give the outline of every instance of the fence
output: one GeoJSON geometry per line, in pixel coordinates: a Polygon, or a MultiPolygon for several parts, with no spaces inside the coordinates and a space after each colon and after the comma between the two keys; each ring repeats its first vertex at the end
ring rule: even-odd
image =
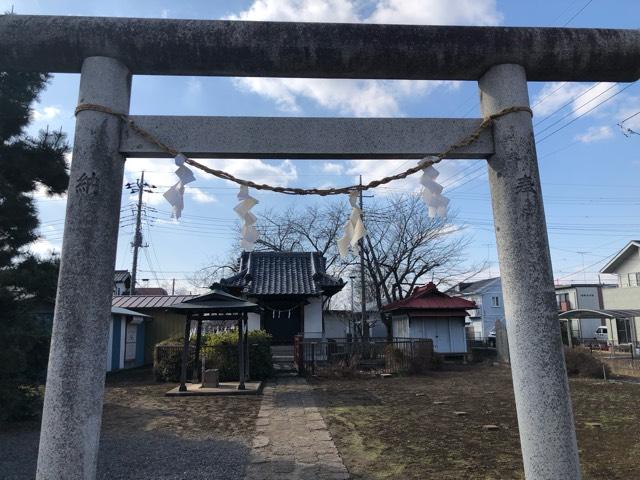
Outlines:
{"type": "Polygon", "coordinates": [[[395,338],[391,340],[380,338],[359,339],[358,341],[349,341],[345,339],[310,339],[297,336],[294,342],[294,361],[296,368],[300,374],[315,374],[324,369],[363,370],[371,370],[384,373],[394,373],[402,371],[419,371],[429,369],[433,358],[433,342],[429,339],[419,339],[395,338]]]}
{"type": "MultiPolygon", "coordinates": [[[[195,346],[190,345],[187,372],[188,380],[195,380],[199,375],[203,360],[206,368],[215,368],[219,370],[220,380],[225,381],[238,379],[239,369],[239,354],[237,345],[230,345],[223,344],[211,346],[201,346],[200,353],[200,364],[195,366],[195,346]]],[[[154,353],[154,373],[157,380],[175,382],[179,381],[182,363],[182,357],[183,345],[156,345],[154,353]]],[[[246,365],[247,369],[247,377],[253,379],[265,379],[273,373],[273,366],[270,345],[266,343],[250,343],[249,348],[249,361],[246,365]]]]}

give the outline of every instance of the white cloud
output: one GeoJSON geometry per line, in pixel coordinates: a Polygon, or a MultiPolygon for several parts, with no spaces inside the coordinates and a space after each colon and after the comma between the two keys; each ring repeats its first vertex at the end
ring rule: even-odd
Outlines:
{"type": "Polygon", "coordinates": [[[497,25],[503,20],[503,16],[497,9],[496,0],[458,0],[454,1],[448,0],[381,0],[376,3],[374,11],[365,21],[373,23],[449,25],[453,24],[464,25],[497,25]]]}
{"type": "Polygon", "coordinates": [[[339,175],[343,173],[344,169],[344,165],[342,163],[326,162],[325,162],[322,167],[322,171],[325,173],[331,174],[335,174],[339,175]]]}
{"type": "Polygon", "coordinates": [[[53,106],[44,106],[46,107],[38,108],[34,109],[32,113],[32,119],[37,122],[45,122],[50,121],[58,117],[61,113],[61,109],[57,107],[53,106]]]}
{"type": "MultiPolygon", "coordinates": [[[[612,95],[620,88],[613,83],[602,82],[595,84],[589,84],[565,82],[552,82],[547,84],[537,95],[533,103],[533,108],[535,116],[534,123],[539,122],[545,117],[552,114],[557,115],[559,118],[571,112],[571,116],[576,116],[584,113],[612,95]]],[[[547,122],[551,122],[550,118],[547,122]]]]}
{"type": "MultiPolygon", "coordinates": [[[[267,183],[272,185],[285,186],[289,185],[298,178],[298,173],[295,165],[292,161],[288,160],[273,162],[269,162],[257,159],[199,159],[198,161],[212,168],[223,170],[239,178],[251,180],[257,183],[267,183]]],[[[210,174],[202,173],[202,175],[212,178],[210,174]]]]}
{"type": "Polygon", "coordinates": [[[276,78],[248,77],[234,79],[234,84],[242,90],[260,95],[274,101],[280,110],[290,113],[299,113],[303,110],[300,105],[300,99],[311,101],[324,109],[337,112],[343,115],[350,115],[372,117],[394,116],[402,113],[400,103],[403,100],[420,97],[441,86],[457,87],[458,83],[438,81],[395,81],[332,79],[276,78]]]}
{"type": "Polygon", "coordinates": [[[205,192],[201,189],[196,187],[191,187],[187,186],[184,193],[192,195],[193,200],[199,203],[213,203],[218,201],[216,197],[205,192]]]}
{"type": "MultiPolygon", "coordinates": [[[[345,174],[353,175],[353,184],[357,183],[360,174],[365,184],[371,181],[399,173],[415,165],[419,160],[391,159],[393,160],[351,160],[345,174]]],[[[478,160],[444,160],[434,167],[440,172],[437,181],[445,187],[443,193],[447,197],[447,190],[470,179],[465,175],[456,175],[461,171],[472,164],[477,164],[478,160]]],[[[397,180],[376,188],[375,193],[382,195],[395,194],[411,192],[419,192],[422,188],[419,182],[421,174],[416,173],[401,180],[397,180]]]]}
{"type": "Polygon", "coordinates": [[[31,243],[27,246],[28,251],[36,255],[41,256],[49,256],[55,252],[59,253],[60,249],[60,245],[55,245],[49,241],[45,238],[40,238],[35,241],[31,243]]]}
{"type": "MultiPolygon", "coordinates": [[[[255,0],[248,9],[227,18],[238,20],[269,21],[382,23],[443,24],[468,24],[481,25],[496,24],[502,21],[502,15],[497,11],[495,0],[459,0],[455,2],[439,0],[255,0]]],[[[345,115],[368,116],[389,116],[402,114],[401,101],[420,98],[441,85],[457,86],[456,82],[353,80],[332,79],[238,78],[233,80],[235,86],[244,91],[254,93],[275,102],[278,108],[289,113],[301,113],[301,100],[309,101],[322,108],[345,115]]]]}
{"type": "Polygon", "coordinates": [[[581,142],[585,143],[589,143],[593,142],[607,139],[613,137],[613,131],[611,127],[607,126],[599,126],[595,127],[591,127],[585,132],[576,136],[575,139],[581,142]]]}
{"type": "Polygon", "coordinates": [[[234,20],[240,20],[263,21],[267,20],[278,21],[319,22],[358,22],[358,16],[355,2],[344,0],[255,0],[248,9],[228,18],[234,20]]]}

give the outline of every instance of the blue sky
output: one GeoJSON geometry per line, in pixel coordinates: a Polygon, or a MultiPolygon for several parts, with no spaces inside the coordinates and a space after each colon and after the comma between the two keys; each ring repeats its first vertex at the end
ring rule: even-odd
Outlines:
{"type": "MultiPolygon", "coordinates": [[[[636,84],[591,84],[529,83],[554,269],[557,282],[597,280],[597,270],[631,239],[640,237],[638,182],[640,171],[640,135],[624,136],[617,123],[640,110],[640,81],[636,84]]],[[[398,23],[639,28],[640,4],[637,0],[564,0],[529,2],[478,0],[363,0],[151,1],[92,1],[0,0],[0,7],[5,11],[15,5],[16,13],[217,19],[232,18],[259,20],[340,21],[398,23]]],[[[479,117],[477,87],[474,82],[390,82],[300,79],[253,79],[138,76],[134,80],[130,113],[190,115],[479,117]]],[[[169,207],[160,194],[175,181],[171,159],[129,159],[126,165],[126,181],[133,181],[143,169],[148,181],[162,187],[146,197],[149,220],[143,231],[150,246],[141,253],[140,272],[151,287],[177,279],[178,285],[193,290],[185,281],[193,271],[223,258],[234,240],[236,186],[197,173],[197,181],[187,191],[184,216],[178,225],[169,221],[169,207]]],[[[474,240],[467,252],[469,263],[490,262],[482,276],[498,273],[491,209],[484,161],[446,161],[440,178],[458,216],[457,221],[474,240]]],[[[359,173],[369,180],[407,168],[406,161],[293,161],[265,160],[218,160],[208,162],[244,178],[293,186],[343,185],[352,183],[359,173]]],[[[32,129],[61,127],[73,138],[75,107],[80,76],[59,73],[36,105],[32,129]]],[[[40,253],[60,249],[65,200],[38,197],[42,237],[31,249],[40,253]]],[[[123,195],[123,213],[116,268],[130,268],[132,227],[129,195],[123,195]]],[[[261,202],[257,208],[281,209],[291,205],[292,198],[262,192],[254,194],[261,202]]],[[[417,177],[374,192],[380,202],[391,193],[416,190],[417,177]]],[[[640,115],[625,123],[625,127],[640,131],[640,115]]],[[[296,204],[325,201],[296,199],[296,204]]]]}

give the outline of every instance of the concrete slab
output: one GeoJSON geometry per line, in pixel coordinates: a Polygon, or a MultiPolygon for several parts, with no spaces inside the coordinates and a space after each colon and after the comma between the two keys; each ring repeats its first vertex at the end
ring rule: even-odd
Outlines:
{"type": "Polygon", "coordinates": [[[178,386],[168,391],[164,396],[219,396],[242,395],[258,395],[262,393],[263,385],[263,381],[258,382],[245,382],[245,390],[238,390],[238,382],[220,382],[218,388],[211,388],[201,387],[201,384],[187,383],[187,391],[181,393],[178,386]]]}

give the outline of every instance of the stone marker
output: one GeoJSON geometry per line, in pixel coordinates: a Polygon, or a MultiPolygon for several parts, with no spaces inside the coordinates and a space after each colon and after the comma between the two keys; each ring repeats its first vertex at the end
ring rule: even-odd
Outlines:
{"type": "Polygon", "coordinates": [[[416,393],[415,395],[416,397],[420,397],[425,396],[425,393],[416,393]]]}
{"type": "Polygon", "coordinates": [[[499,427],[497,425],[493,425],[489,424],[490,425],[485,425],[484,424],[483,429],[489,431],[494,431],[499,430],[499,427]]]}
{"type": "Polygon", "coordinates": [[[468,415],[468,413],[464,411],[454,411],[453,413],[457,416],[464,416],[468,415]]]}
{"type": "Polygon", "coordinates": [[[602,426],[602,424],[597,422],[585,422],[585,425],[589,427],[596,428],[601,428],[602,426]]]}
{"type": "Polygon", "coordinates": [[[447,402],[441,401],[434,401],[433,404],[436,405],[442,405],[446,403],[447,402]]]}
{"type": "Polygon", "coordinates": [[[208,369],[203,371],[203,375],[201,388],[219,388],[219,369],[208,369]]]}

